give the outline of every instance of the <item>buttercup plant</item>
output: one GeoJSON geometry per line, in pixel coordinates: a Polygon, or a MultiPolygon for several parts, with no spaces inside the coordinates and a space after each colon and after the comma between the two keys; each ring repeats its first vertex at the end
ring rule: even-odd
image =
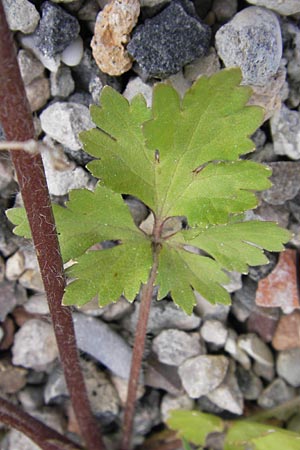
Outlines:
{"type": "MultiPolygon", "coordinates": [[[[143,97],[139,95],[130,103],[111,87],[105,87],[101,93],[100,106],[91,106],[91,115],[96,127],[80,134],[85,151],[96,158],[86,166],[99,181],[93,193],[85,189],[72,191],[65,208],[53,204],[53,209],[64,262],[73,261],[65,273],[73,280],[65,289],[63,304],[82,306],[97,295],[100,307],[116,301],[123,293],[131,302],[140,291],[141,302],[140,315],[134,346],[132,368],[129,381],[128,400],[125,410],[122,450],[129,449],[136,391],[143,351],[148,317],[154,286],[158,285],[158,300],[170,293],[176,304],[190,315],[195,304],[194,289],[212,303],[230,303],[230,297],[223,285],[229,281],[225,271],[247,273],[248,267],[268,263],[263,250],[282,251],[282,243],[289,239],[289,232],[270,222],[245,219],[245,212],[258,206],[255,192],[269,188],[270,168],[239,157],[255,149],[249,136],[261,125],[263,114],[261,108],[246,105],[252,93],[249,87],[240,86],[241,74],[238,69],[221,70],[210,78],[201,77],[186,93],[182,101],[173,87],[162,82],[154,87],[152,108],[148,108],[143,97]],[[151,215],[143,222],[137,225],[124,199],[123,195],[135,197],[149,209],[151,215]],[[112,240],[116,245],[104,250],[94,250],[93,245],[112,240]]],[[[24,210],[13,209],[7,212],[9,219],[16,224],[15,233],[27,237],[31,237],[24,210]]]]}

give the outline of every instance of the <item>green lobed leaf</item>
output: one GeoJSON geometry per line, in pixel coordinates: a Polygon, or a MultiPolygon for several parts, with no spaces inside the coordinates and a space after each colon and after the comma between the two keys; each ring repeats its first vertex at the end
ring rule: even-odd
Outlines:
{"type": "Polygon", "coordinates": [[[230,304],[230,296],[221,285],[229,282],[228,276],[222,271],[220,266],[217,262],[210,258],[191,253],[176,245],[172,245],[170,240],[162,249],[160,255],[160,262],[157,280],[159,287],[159,298],[163,298],[170,292],[175,303],[183,309],[187,314],[191,314],[194,306],[196,302],[193,290],[197,290],[202,295],[212,303],[217,303],[230,304]]]}
{"type": "Polygon", "coordinates": [[[224,450],[280,450],[284,449],[293,450],[300,450],[300,435],[296,433],[269,425],[243,420],[245,421],[237,421],[230,427],[225,439],[224,450]]]}
{"type": "MultiPolygon", "coordinates": [[[[76,264],[68,269],[69,276],[76,279],[68,286],[64,299],[65,304],[83,304],[98,294],[101,305],[115,300],[123,293],[131,298],[139,291],[140,283],[146,281],[152,262],[152,246],[150,237],[137,228],[120,194],[130,194],[137,197],[153,210],[153,216],[162,224],[161,249],[157,281],[160,299],[170,291],[174,301],[190,314],[196,299],[192,291],[196,290],[213,303],[229,303],[230,297],[222,285],[228,281],[223,269],[246,273],[249,265],[258,265],[268,262],[262,250],[280,251],[290,234],[273,224],[265,222],[240,222],[242,212],[256,207],[257,200],[254,192],[268,188],[270,172],[268,168],[254,162],[238,159],[240,155],[253,149],[253,142],[248,138],[260,124],[262,113],[261,108],[246,106],[252,91],[244,86],[239,86],[241,75],[238,69],[222,70],[210,78],[202,77],[189,89],[181,101],[176,91],[168,84],[158,84],[154,89],[152,110],[148,108],[142,96],[137,96],[130,103],[110,87],[104,87],[101,96],[101,107],[93,106],[90,113],[97,127],[80,134],[86,150],[97,158],[88,165],[93,174],[101,179],[95,191],[79,190],[71,192],[67,208],[53,206],[64,261],[75,260],[76,264]],[[118,241],[119,246],[103,251],[92,251],[89,247],[106,240],[118,241]],[[181,230],[186,218],[192,229],[181,230]],[[200,254],[190,253],[191,246],[201,250],[200,254]]],[[[9,218],[17,224],[16,233],[30,237],[29,227],[24,223],[25,215],[18,210],[8,211],[9,218]]]]}
{"type": "Polygon", "coordinates": [[[181,232],[187,244],[194,246],[203,250],[213,257],[222,267],[230,271],[237,271],[241,273],[247,273],[249,264],[253,266],[266,264],[268,261],[262,250],[264,249],[278,252],[283,250],[282,242],[286,242],[290,238],[290,233],[286,230],[279,227],[274,223],[270,222],[256,221],[245,222],[220,225],[215,225],[205,228],[195,228],[181,232]]]}
{"type": "Polygon", "coordinates": [[[189,89],[181,102],[177,92],[171,86],[161,83],[154,87],[152,113],[138,97],[130,104],[119,94],[110,88],[104,88],[100,101],[101,107],[94,106],[91,111],[93,119],[98,128],[82,133],[81,137],[86,151],[99,159],[89,163],[88,168],[108,186],[117,192],[136,196],[154,211],[157,216],[164,218],[168,216],[185,215],[193,223],[202,223],[206,220],[213,223],[226,222],[226,211],[241,212],[256,206],[257,202],[252,191],[269,188],[268,176],[271,172],[254,163],[240,161],[234,166],[241,154],[251,151],[254,147],[253,142],[247,137],[255,131],[262,119],[262,111],[259,107],[245,106],[251,95],[250,88],[239,86],[241,75],[239,69],[223,70],[210,78],[202,77],[189,89]],[[211,163],[200,171],[195,170],[206,163],[211,163]],[[231,168],[223,162],[231,160],[231,168]],[[212,161],[224,161],[217,164],[212,161]],[[202,214],[209,208],[208,214],[202,214]]]}
{"type": "Polygon", "coordinates": [[[204,413],[197,411],[174,410],[170,412],[170,416],[167,420],[168,426],[172,429],[178,431],[179,436],[196,445],[204,445],[208,434],[214,432],[221,432],[224,426],[222,419],[211,414],[204,413]]]}

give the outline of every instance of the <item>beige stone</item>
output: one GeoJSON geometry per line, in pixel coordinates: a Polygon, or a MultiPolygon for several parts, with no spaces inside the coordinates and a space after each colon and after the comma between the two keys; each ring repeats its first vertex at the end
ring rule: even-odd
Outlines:
{"type": "Polygon", "coordinates": [[[26,93],[30,106],[32,112],[36,111],[43,107],[47,102],[50,96],[50,89],[49,80],[44,77],[39,77],[32,81],[29,85],[25,87],[26,93]]]}
{"type": "Polygon", "coordinates": [[[113,76],[117,76],[122,74],[130,69],[132,65],[132,60],[125,47],[129,40],[129,36],[137,21],[140,11],[140,4],[138,0],[113,0],[98,14],[95,27],[94,34],[91,44],[94,58],[98,66],[103,72],[113,76]]]}

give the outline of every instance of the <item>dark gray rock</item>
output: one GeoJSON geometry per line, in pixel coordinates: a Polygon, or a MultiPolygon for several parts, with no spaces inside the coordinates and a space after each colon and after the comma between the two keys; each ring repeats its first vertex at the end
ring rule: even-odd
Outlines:
{"type": "Polygon", "coordinates": [[[233,313],[239,321],[244,322],[250,315],[252,311],[255,307],[255,299],[257,287],[257,283],[249,278],[245,278],[243,283],[243,287],[239,290],[235,292],[233,296],[232,307],[232,311],[233,313]]]}
{"type": "Polygon", "coordinates": [[[41,7],[42,15],[39,25],[34,34],[35,43],[38,49],[46,56],[51,57],[63,51],[71,42],[77,38],[80,28],[79,24],[76,18],[66,12],[63,8],[48,1],[45,1],[41,7]]]}
{"type": "Polygon", "coordinates": [[[236,370],[236,374],[239,387],[243,395],[246,400],[256,400],[259,396],[263,388],[262,380],[250,370],[245,370],[242,366],[238,366],[236,370]]]}
{"type": "Polygon", "coordinates": [[[138,70],[141,71],[145,78],[155,77],[160,78],[165,78],[170,75],[176,73],[186,64],[196,58],[204,55],[208,50],[211,32],[209,27],[196,18],[189,15],[179,3],[173,1],[160,13],[143,24],[136,27],[131,40],[127,47],[128,52],[133,56],[138,65],[138,70]]]}
{"type": "Polygon", "coordinates": [[[269,261],[269,263],[261,266],[254,266],[249,268],[249,272],[248,275],[252,280],[257,282],[265,277],[270,274],[275,267],[278,261],[278,254],[273,253],[266,251],[265,252],[265,253],[269,261]]]}

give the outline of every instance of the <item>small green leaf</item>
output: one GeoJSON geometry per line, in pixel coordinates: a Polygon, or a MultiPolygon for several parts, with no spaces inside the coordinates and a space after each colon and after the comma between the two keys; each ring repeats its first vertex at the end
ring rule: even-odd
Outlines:
{"type": "Polygon", "coordinates": [[[160,255],[160,262],[157,280],[159,287],[159,298],[163,298],[170,292],[175,303],[183,309],[187,314],[191,314],[196,301],[193,291],[195,289],[212,303],[219,303],[230,304],[230,297],[226,290],[220,285],[228,282],[229,280],[227,276],[221,269],[220,265],[210,258],[191,253],[179,246],[173,245],[170,239],[162,249],[160,255]]]}
{"type": "Polygon", "coordinates": [[[237,271],[241,273],[248,273],[248,264],[253,266],[266,264],[268,261],[263,252],[263,249],[279,252],[283,250],[282,242],[286,242],[289,238],[290,234],[287,230],[280,228],[272,222],[254,221],[245,222],[212,226],[205,228],[196,228],[181,232],[186,242],[190,245],[197,247],[211,255],[221,266],[230,271],[237,271]]]}
{"type": "Polygon", "coordinates": [[[179,436],[196,445],[204,445],[206,438],[209,433],[223,431],[223,421],[218,417],[211,414],[204,413],[197,411],[174,410],[170,412],[170,416],[167,420],[168,426],[172,429],[178,431],[179,436]]]}
{"type": "Polygon", "coordinates": [[[30,228],[25,209],[20,207],[16,208],[13,208],[6,210],[6,214],[8,218],[12,223],[16,225],[13,230],[16,235],[31,239],[31,232],[30,228]]]}
{"type": "Polygon", "coordinates": [[[226,436],[224,450],[280,450],[284,449],[293,450],[300,450],[300,435],[296,433],[269,425],[261,424],[256,422],[246,421],[237,421],[230,427],[226,436]]]}

